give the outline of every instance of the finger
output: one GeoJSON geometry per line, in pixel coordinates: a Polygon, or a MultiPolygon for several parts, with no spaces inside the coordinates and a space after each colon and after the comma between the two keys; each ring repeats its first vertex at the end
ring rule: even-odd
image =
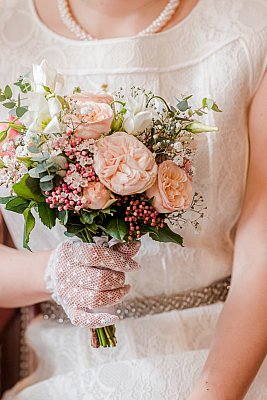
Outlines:
{"type": "Polygon", "coordinates": [[[98,313],[96,314],[87,312],[83,310],[79,309],[69,309],[68,312],[69,317],[72,324],[77,326],[89,328],[99,328],[115,324],[119,321],[118,317],[114,315],[106,313],[98,313]]]}
{"type": "Polygon", "coordinates": [[[140,265],[135,261],[131,258],[118,251],[94,245],[91,250],[94,255],[94,261],[91,254],[91,264],[89,265],[95,266],[99,266],[113,270],[123,272],[127,272],[140,269],[140,265]]]}
{"type": "Polygon", "coordinates": [[[132,258],[133,257],[137,254],[140,248],[141,244],[141,243],[139,240],[138,242],[132,243],[120,243],[114,246],[113,245],[113,250],[119,251],[120,252],[132,258]]]}
{"type": "Polygon", "coordinates": [[[65,277],[67,286],[75,286],[82,287],[86,289],[93,289],[102,291],[116,289],[123,287],[125,283],[125,275],[123,272],[113,271],[109,269],[100,269],[96,267],[89,268],[81,266],[75,268],[68,275],[67,279],[63,273],[57,275],[63,280],[65,277]]]}
{"type": "Polygon", "coordinates": [[[65,269],[72,264],[81,264],[85,266],[92,266],[97,267],[99,266],[104,268],[111,269],[116,271],[127,272],[140,269],[140,265],[136,261],[120,252],[93,244],[89,244],[80,242],[72,242],[69,246],[69,242],[65,242],[64,247],[63,244],[60,250],[62,255],[66,260],[66,265],[62,268],[65,269]]]}
{"type": "Polygon", "coordinates": [[[64,304],[68,307],[74,308],[93,309],[109,307],[121,302],[122,298],[128,293],[130,289],[130,285],[126,285],[119,289],[109,290],[107,291],[89,290],[75,287],[75,288],[66,289],[62,296],[64,304]]]}

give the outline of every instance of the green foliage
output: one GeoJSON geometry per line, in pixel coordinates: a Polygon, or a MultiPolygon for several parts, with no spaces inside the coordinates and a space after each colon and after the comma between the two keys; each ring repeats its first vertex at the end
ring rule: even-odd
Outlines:
{"type": "Polygon", "coordinates": [[[0,204],[6,204],[11,200],[17,198],[16,196],[9,196],[7,197],[0,197],[0,204]]]}
{"type": "Polygon", "coordinates": [[[187,99],[184,99],[180,101],[177,105],[177,109],[182,112],[186,112],[190,107],[187,99]]]}
{"type": "Polygon", "coordinates": [[[113,238],[123,241],[128,233],[129,229],[126,223],[121,218],[117,217],[111,219],[105,228],[107,233],[113,238]]]}
{"type": "Polygon", "coordinates": [[[5,130],[1,132],[0,135],[0,143],[1,143],[6,139],[7,135],[7,130],[5,130]]]}
{"type": "Polygon", "coordinates": [[[29,174],[25,174],[23,178],[17,183],[12,186],[13,190],[18,196],[28,200],[33,200],[39,202],[43,202],[45,201],[45,197],[41,194],[41,192],[39,184],[39,180],[30,177],[29,174]]]}
{"type": "Polygon", "coordinates": [[[31,250],[29,246],[29,243],[30,235],[35,226],[35,219],[33,215],[32,214],[31,209],[33,205],[29,204],[31,205],[23,212],[24,219],[25,221],[24,230],[23,243],[23,247],[29,250],[31,250]]]}
{"type": "Polygon", "coordinates": [[[18,118],[22,117],[28,110],[28,108],[26,107],[17,107],[16,110],[16,114],[18,118]]]}
{"type": "Polygon", "coordinates": [[[4,94],[6,99],[10,99],[12,96],[12,91],[9,85],[6,85],[5,89],[4,90],[4,94]]]}
{"type": "Polygon", "coordinates": [[[59,221],[62,225],[66,226],[68,221],[68,211],[63,210],[58,212],[58,217],[59,221]]]}
{"type": "Polygon", "coordinates": [[[56,223],[56,214],[55,210],[50,208],[48,204],[44,202],[45,203],[38,203],[37,206],[38,213],[41,220],[44,225],[50,229],[54,227],[56,223]]]}
{"type": "Polygon", "coordinates": [[[93,223],[95,218],[99,215],[99,211],[90,211],[82,210],[81,215],[81,219],[82,223],[90,225],[93,223]]]}
{"type": "Polygon", "coordinates": [[[183,238],[178,234],[174,232],[169,228],[167,224],[166,224],[163,226],[165,227],[158,230],[154,229],[153,231],[149,232],[149,235],[153,240],[161,242],[170,242],[183,246],[183,238]]]}
{"type": "Polygon", "coordinates": [[[19,87],[22,93],[24,94],[32,90],[31,86],[29,82],[25,81],[24,77],[20,77],[17,82],[14,83],[15,86],[19,87]]]}
{"type": "Polygon", "coordinates": [[[17,197],[13,198],[6,203],[6,210],[11,211],[18,213],[23,214],[25,210],[29,207],[30,203],[30,201],[20,197],[17,197]]]}

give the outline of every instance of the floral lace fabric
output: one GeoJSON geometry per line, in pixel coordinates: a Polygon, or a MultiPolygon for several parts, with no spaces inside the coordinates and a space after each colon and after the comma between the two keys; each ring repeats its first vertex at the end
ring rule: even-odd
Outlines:
{"type": "MultiPolygon", "coordinates": [[[[153,36],[113,39],[89,43],[77,42],[59,37],[43,26],[34,12],[31,1],[9,0],[8,2],[0,1],[1,33],[0,84],[14,80],[21,72],[30,70],[31,64],[45,58],[66,76],[70,87],[79,85],[86,90],[98,91],[105,82],[111,91],[122,86],[141,85],[171,100],[183,94],[196,94],[196,103],[204,96],[214,97],[224,112],[220,114],[210,114],[205,122],[217,125],[220,129],[218,134],[204,135],[198,139],[197,168],[195,190],[203,195],[208,209],[208,215],[201,223],[202,229],[199,234],[186,224],[182,229],[186,246],[182,248],[171,244],[158,244],[145,237],[137,258],[142,266],[142,270],[131,273],[126,279],[133,287],[128,297],[168,294],[208,285],[214,281],[230,274],[232,266],[233,245],[236,222],[240,213],[247,173],[248,147],[247,109],[267,66],[267,0],[255,0],[252,8],[250,0],[200,0],[190,15],[181,23],[168,31],[153,36]]],[[[9,398],[18,400],[89,399],[174,399],[185,400],[205,360],[221,305],[215,305],[180,312],[176,311],[136,320],[125,320],[118,325],[119,348],[106,351],[90,349],[88,331],[37,318],[28,329],[28,339],[39,357],[38,370],[11,393],[9,398]]],[[[61,226],[49,231],[38,224],[30,242],[33,249],[55,248],[64,238],[61,226]]],[[[263,400],[267,398],[267,367],[264,365],[246,399],[251,400],[263,400]]],[[[21,218],[13,213],[2,212],[17,246],[21,248],[23,227],[21,218]]]]}

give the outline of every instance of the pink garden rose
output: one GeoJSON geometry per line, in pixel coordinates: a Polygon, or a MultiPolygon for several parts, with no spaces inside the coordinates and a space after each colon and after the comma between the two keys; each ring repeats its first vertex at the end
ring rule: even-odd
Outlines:
{"type": "Polygon", "coordinates": [[[159,213],[169,213],[187,208],[191,205],[192,197],[192,186],[188,176],[184,170],[176,165],[173,161],[169,160],[159,165],[158,172],[158,180],[153,186],[146,191],[146,195],[150,198],[154,197],[153,201],[153,205],[159,213]]]}
{"type": "Polygon", "coordinates": [[[110,95],[106,94],[78,93],[71,96],[69,99],[75,106],[75,114],[66,114],[64,117],[64,122],[71,126],[73,125],[75,130],[74,136],[83,139],[98,139],[103,134],[109,132],[114,116],[110,103],[114,100],[110,95]]]}
{"type": "Polygon", "coordinates": [[[96,152],[94,158],[94,168],[101,182],[113,192],[122,195],[128,195],[143,192],[153,185],[156,179],[157,173],[157,165],[151,152],[135,137],[124,132],[117,132],[99,140],[96,145],[96,152]]]}
{"type": "MultiPolygon", "coordinates": [[[[7,150],[3,150],[3,145],[7,146],[11,142],[15,141],[15,140],[19,134],[19,132],[13,128],[10,128],[8,131],[6,139],[1,143],[0,144],[0,156],[2,157],[7,155],[11,156],[15,154],[15,150],[10,147],[11,148],[7,150]]],[[[0,124],[0,133],[8,128],[8,123],[0,124]]],[[[15,117],[9,115],[8,122],[11,122],[15,120],[15,117]]],[[[15,122],[18,124],[20,124],[19,120],[15,122]]]]}
{"type": "Polygon", "coordinates": [[[82,198],[83,204],[84,204],[90,209],[104,209],[110,206],[114,201],[115,200],[110,197],[110,192],[102,183],[98,182],[90,182],[86,188],[84,188],[83,193],[83,200],[82,198]]]}

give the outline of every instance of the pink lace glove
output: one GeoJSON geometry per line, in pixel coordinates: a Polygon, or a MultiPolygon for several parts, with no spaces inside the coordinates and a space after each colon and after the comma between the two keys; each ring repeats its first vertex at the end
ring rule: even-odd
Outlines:
{"type": "Polygon", "coordinates": [[[117,322],[119,318],[106,312],[101,312],[93,313],[94,309],[104,308],[112,306],[120,302],[123,297],[128,293],[130,286],[125,284],[125,272],[139,269],[139,264],[131,258],[137,253],[139,246],[132,244],[119,244],[111,248],[107,248],[95,245],[69,240],[59,245],[53,252],[50,258],[46,271],[45,277],[47,289],[52,293],[52,297],[58,304],[62,306],[72,323],[81,327],[96,328],[111,325],[117,322]]]}

